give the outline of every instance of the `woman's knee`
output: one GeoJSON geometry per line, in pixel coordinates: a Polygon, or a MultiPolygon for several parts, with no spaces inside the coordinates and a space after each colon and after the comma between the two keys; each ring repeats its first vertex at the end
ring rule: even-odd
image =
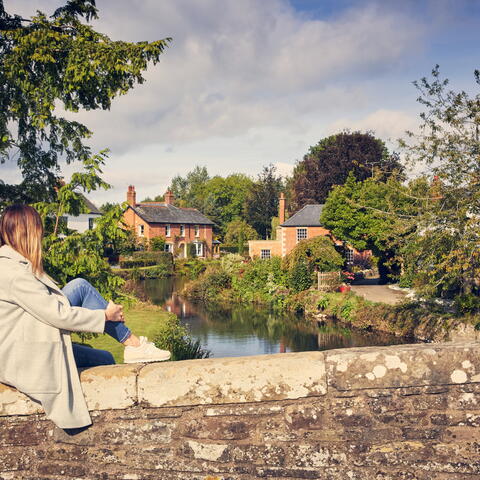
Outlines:
{"type": "Polygon", "coordinates": [[[98,359],[99,365],[112,365],[116,363],[114,358],[111,352],[103,350],[96,350],[97,353],[98,351],[98,359]]]}
{"type": "Polygon", "coordinates": [[[89,287],[90,283],[88,281],[82,278],[75,278],[67,283],[64,288],[70,288],[74,289],[76,288],[80,288],[88,285],[89,287]]]}

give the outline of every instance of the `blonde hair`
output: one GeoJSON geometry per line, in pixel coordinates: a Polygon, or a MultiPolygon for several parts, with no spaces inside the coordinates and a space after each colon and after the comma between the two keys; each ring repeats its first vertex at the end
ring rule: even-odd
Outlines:
{"type": "Polygon", "coordinates": [[[40,215],[33,207],[26,205],[16,204],[6,208],[0,219],[0,245],[8,245],[31,262],[34,274],[43,274],[42,251],[42,246],[43,226],[40,215]]]}

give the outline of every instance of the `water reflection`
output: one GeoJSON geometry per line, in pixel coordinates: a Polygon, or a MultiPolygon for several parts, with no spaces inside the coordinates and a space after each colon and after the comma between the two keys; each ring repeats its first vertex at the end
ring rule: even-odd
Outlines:
{"type": "Polygon", "coordinates": [[[154,304],[163,305],[165,309],[177,315],[189,328],[193,337],[199,339],[203,347],[209,349],[214,357],[226,357],[289,352],[324,350],[336,348],[404,343],[403,340],[390,335],[347,329],[331,321],[319,323],[288,312],[275,312],[267,308],[254,305],[237,305],[233,307],[206,306],[192,303],[182,298],[178,293],[182,289],[185,279],[181,278],[144,280],[141,285],[147,295],[154,304]]]}

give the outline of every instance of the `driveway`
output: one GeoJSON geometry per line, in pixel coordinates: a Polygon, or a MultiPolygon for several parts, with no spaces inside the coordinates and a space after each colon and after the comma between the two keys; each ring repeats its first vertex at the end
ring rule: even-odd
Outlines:
{"type": "Polygon", "coordinates": [[[391,305],[394,305],[401,302],[405,299],[406,293],[402,291],[392,289],[388,287],[388,285],[378,285],[379,278],[369,278],[364,280],[356,282],[351,285],[351,290],[356,294],[370,301],[384,303],[391,305]]]}

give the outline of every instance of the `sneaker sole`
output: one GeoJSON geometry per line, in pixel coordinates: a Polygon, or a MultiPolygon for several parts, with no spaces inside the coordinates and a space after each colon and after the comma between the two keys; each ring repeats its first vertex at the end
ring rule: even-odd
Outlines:
{"type": "Polygon", "coordinates": [[[124,359],[124,362],[126,364],[139,363],[149,363],[166,361],[170,359],[171,357],[169,356],[168,358],[154,359],[137,359],[125,361],[124,359]]]}

